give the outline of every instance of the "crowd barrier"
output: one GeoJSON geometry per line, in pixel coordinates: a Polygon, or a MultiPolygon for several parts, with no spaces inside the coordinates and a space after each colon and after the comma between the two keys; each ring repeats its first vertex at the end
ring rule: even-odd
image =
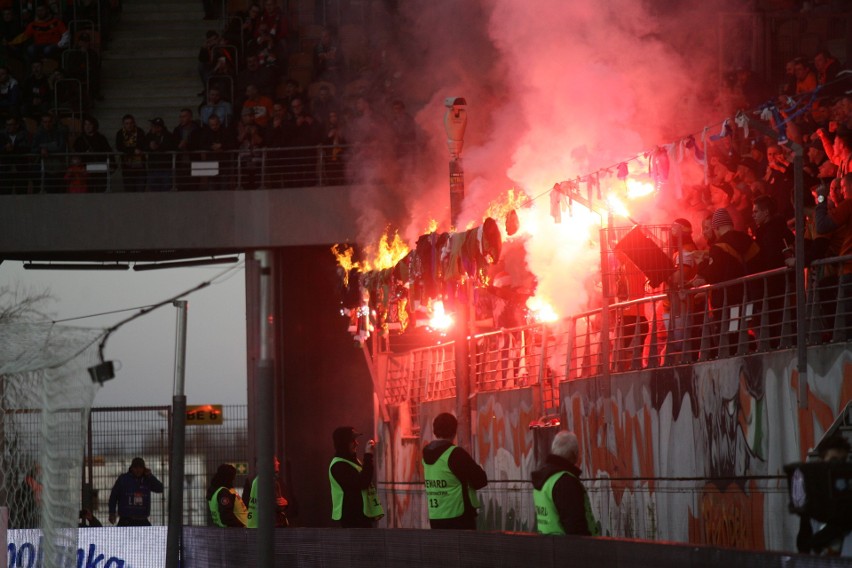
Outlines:
{"type": "MultiPolygon", "coordinates": [[[[275,530],[273,560],[277,566],[322,566],[326,568],[385,568],[438,566],[453,568],[480,566],[499,567],[534,566],[538,568],[553,568],[567,564],[579,568],[654,566],[660,568],[715,568],[719,566],[759,568],[789,568],[815,566],[830,568],[848,566],[848,559],[747,551],[671,543],[660,543],[624,539],[537,535],[525,533],[399,529],[320,529],[299,528],[275,530]]],[[[77,562],[69,565],[109,568],[161,568],[165,566],[166,527],[77,528],[77,562]]],[[[257,530],[184,527],[181,565],[185,568],[243,568],[257,565],[257,530]]],[[[35,530],[9,530],[8,568],[29,568],[52,565],[43,555],[41,531],[35,530]]]]}

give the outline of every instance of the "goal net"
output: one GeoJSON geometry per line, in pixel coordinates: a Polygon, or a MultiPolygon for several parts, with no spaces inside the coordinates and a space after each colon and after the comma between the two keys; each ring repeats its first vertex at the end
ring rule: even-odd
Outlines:
{"type": "Polygon", "coordinates": [[[82,469],[89,412],[99,385],[90,378],[88,368],[97,363],[98,342],[105,332],[99,329],[72,327],[47,323],[5,322],[0,325],[0,506],[8,507],[10,529],[42,529],[41,553],[44,567],[76,566],[78,516],[82,500],[82,469]]]}

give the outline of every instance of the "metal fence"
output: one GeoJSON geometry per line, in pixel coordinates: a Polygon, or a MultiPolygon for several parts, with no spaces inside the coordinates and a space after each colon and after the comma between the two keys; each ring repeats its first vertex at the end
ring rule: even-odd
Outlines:
{"type": "MultiPolygon", "coordinates": [[[[172,440],[171,407],[167,406],[147,407],[110,407],[92,408],[83,474],[84,486],[83,505],[93,510],[96,516],[107,526],[108,502],[111,489],[118,475],[127,471],[133,457],[142,457],[152,472],[166,486],[163,495],[153,495],[150,521],[155,525],[167,525],[169,484],[169,463],[172,440]]],[[[247,411],[245,406],[223,406],[222,424],[206,425],[188,425],[186,429],[185,466],[183,491],[184,525],[203,526],[208,525],[208,507],[205,495],[210,480],[220,463],[233,463],[239,471],[234,486],[241,492],[249,467],[247,455],[247,411]]]]}
{"type": "Polygon", "coordinates": [[[258,148],[217,151],[166,152],[143,154],[57,152],[46,156],[19,154],[0,157],[0,193],[9,194],[195,191],[200,190],[247,190],[342,185],[359,181],[353,172],[366,169],[378,154],[393,160],[398,172],[409,171],[415,157],[414,147],[388,155],[384,149],[369,145],[320,145],[316,146],[272,148],[258,148]]]}
{"type": "MultiPolygon", "coordinates": [[[[594,377],[606,371],[613,373],[684,364],[795,347],[797,339],[797,326],[804,326],[807,345],[848,341],[852,327],[852,255],[815,261],[807,270],[806,314],[797,315],[794,268],[780,268],[714,285],[679,289],[610,305],[604,318],[604,308],[584,312],[554,323],[533,325],[472,336],[469,340],[472,391],[476,392],[529,387],[539,388],[544,414],[558,414],[560,381],[594,377]]],[[[455,396],[455,372],[452,342],[402,354],[390,354],[386,403],[408,402],[412,417],[418,417],[420,402],[455,396]]]]}

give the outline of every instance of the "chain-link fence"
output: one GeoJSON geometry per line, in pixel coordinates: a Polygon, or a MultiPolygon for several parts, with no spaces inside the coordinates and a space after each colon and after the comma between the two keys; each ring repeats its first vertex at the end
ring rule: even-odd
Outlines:
{"type": "MultiPolygon", "coordinates": [[[[84,485],[83,506],[91,510],[106,525],[110,492],[118,476],[127,471],[133,457],[142,457],[150,471],[166,485],[163,494],[152,496],[150,522],[155,525],[167,525],[169,481],[169,462],[172,439],[171,414],[169,406],[146,407],[105,407],[92,409],[83,475],[84,485]]],[[[222,406],[222,423],[187,421],[183,488],[184,496],[184,525],[201,526],[208,524],[208,508],[205,494],[211,477],[221,463],[232,463],[237,467],[238,475],[234,485],[240,492],[248,472],[247,443],[247,411],[245,406],[222,406]]]]}

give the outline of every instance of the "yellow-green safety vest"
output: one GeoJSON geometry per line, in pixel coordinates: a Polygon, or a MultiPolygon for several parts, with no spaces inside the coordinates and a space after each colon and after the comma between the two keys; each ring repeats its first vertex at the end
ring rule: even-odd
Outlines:
{"type": "Polygon", "coordinates": [[[479,508],[480,504],[475,490],[463,484],[449,468],[449,457],[457,446],[451,446],[431,465],[423,461],[425,484],[429,519],[448,519],[460,517],[464,512],[463,488],[465,487],[471,504],[474,508],[479,508]]]}
{"type": "MultiPolygon", "coordinates": [[[[332,520],[339,521],[342,516],[343,501],[344,491],[332,474],[331,470],[334,465],[339,462],[343,462],[348,464],[354,468],[360,473],[363,469],[361,465],[355,462],[335,456],[332,460],[329,467],[329,477],[331,489],[332,505],[332,520]]],[[[361,490],[361,494],[363,503],[363,514],[368,518],[375,520],[381,519],[384,515],[384,510],[379,500],[375,485],[371,483],[369,488],[361,490]]]]}
{"type": "MultiPolygon", "coordinates": [[[[538,532],[542,534],[553,534],[562,535],[566,534],[554,502],[552,493],[556,482],[566,475],[579,479],[568,471],[560,471],[550,476],[541,489],[534,489],[533,494],[538,532]]],[[[600,524],[595,518],[592,512],[589,498],[587,492],[583,488],[584,507],[587,526],[591,536],[600,536],[600,524]]]]}
{"type": "Polygon", "coordinates": [[[234,498],[234,513],[236,517],[242,521],[245,526],[248,522],[248,510],[236,491],[230,488],[220,487],[214,494],[208,502],[208,505],[215,525],[221,527],[227,527],[222,522],[218,506],[217,498],[220,491],[226,490],[233,494],[234,498]]]}

